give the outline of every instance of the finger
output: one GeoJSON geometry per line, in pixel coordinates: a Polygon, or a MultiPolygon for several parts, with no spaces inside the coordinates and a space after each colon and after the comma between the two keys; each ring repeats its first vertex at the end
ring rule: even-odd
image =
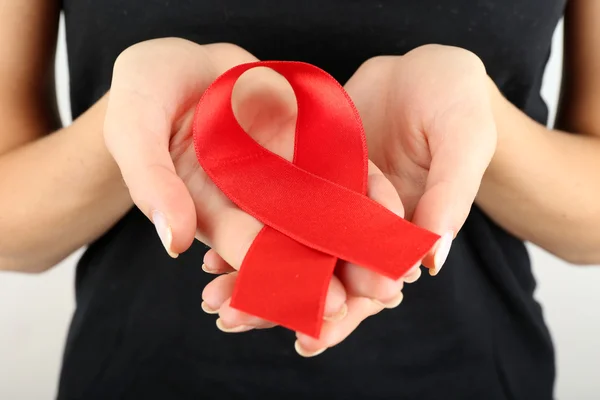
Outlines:
{"type": "Polygon", "coordinates": [[[232,296],[238,273],[234,272],[228,274],[220,275],[207,284],[202,293],[202,309],[209,314],[216,314],[224,303],[232,296]]]}
{"type": "Polygon", "coordinates": [[[409,284],[412,283],[416,282],[421,276],[422,272],[420,268],[420,264],[418,264],[413,267],[403,278],[404,282],[409,284]]]}
{"type": "Polygon", "coordinates": [[[496,142],[496,129],[490,105],[486,99],[474,99],[464,98],[450,111],[428,128],[433,132],[432,137],[441,138],[430,142],[432,158],[424,194],[417,204],[413,218],[414,223],[442,236],[435,248],[422,263],[429,268],[432,275],[437,274],[447,258],[453,238],[465,222],[477,194],[482,178],[495,150],[496,142]]]}
{"type": "MultiPolygon", "coordinates": [[[[270,326],[271,323],[260,318],[248,314],[233,308],[229,304],[230,299],[233,294],[238,273],[234,272],[217,277],[206,286],[202,294],[203,304],[202,308],[205,312],[213,314],[218,312],[223,325],[229,329],[237,329],[238,326],[243,326],[242,332],[247,326],[258,327],[270,326]]],[[[333,276],[330,282],[325,303],[324,320],[336,321],[344,318],[347,312],[345,291],[343,286],[337,277],[333,276]]]]}
{"type": "MultiPolygon", "coordinates": [[[[392,308],[398,305],[399,294],[403,287],[404,279],[393,280],[368,269],[349,263],[343,263],[338,268],[336,273],[344,285],[349,296],[367,297],[379,302],[388,308],[392,308]]],[[[373,163],[369,161],[368,186],[368,196],[372,199],[395,213],[401,217],[405,214],[399,195],[393,185],[373,163]]]]}
{"type": "Polygon", "coordinates": [[[219,317],[216,322],[218,328],[222,331],[228,333],[235,333],[248,331],[254,329],[264,329],[274,327],[276,324],[240,311],[230,306],[230,298],[223,303],[219,309],[219,317]]]}
{"type": "Polygon", "coordinates": [[[202,269],[206,272],[212,274],[221,274],[233,272],[236,270],[228,264],[214,249],[209,249],[205,254],[203,262],[202,269]]]}
{"type": "Polygon", "coordinates": [[[297,352],[304,357],[310,357],[318,355],[327,349],[338,344],[348,337],[359,325],[365,319],[381,311],[383,308],[374,302],[366,298],[354,297],[347,300],[348,311],[347,316],[342,320],[335,322],[324,322],[319,339],[300,333],[296,333],[297,339],[295,346],[297,352]]]}
{"type": "Polygon", "coordinates": [[[265,328],[275,326],[275,324],[257,317],[247,314],[233,308],[229,305],[238,274],[236,271],[216,278],[205,287],[202,296],[203,299],[202,306],[203,311],[209,314],[220,314],[216,322],[218,328],[223,331],[229,333],[244,332],[256,328],[265,328]]]}
{"type": "Polygon", "coordinates": [[[404,279],[393,280],[387,277],[382,276],[370,270],[349,263],[345,263],[338,268],[337,275],[346,288],[348,296],[364,297],[368,298],[386,308],[396,308],[400,303],[401,297],[401,293],[404,283],[404,279]]]}

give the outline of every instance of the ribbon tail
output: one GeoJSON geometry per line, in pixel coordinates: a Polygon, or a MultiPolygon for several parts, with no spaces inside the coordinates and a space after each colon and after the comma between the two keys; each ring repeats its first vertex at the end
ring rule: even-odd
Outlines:
{"type": "Polygon", "coordinates": [[[322,327],[325,302],[330,281],[338,258],[307,247],[269,227],[265,226],[255,239],[242,264],[230,305],[239,310],[302,333],[318,338],[322,327]]]}

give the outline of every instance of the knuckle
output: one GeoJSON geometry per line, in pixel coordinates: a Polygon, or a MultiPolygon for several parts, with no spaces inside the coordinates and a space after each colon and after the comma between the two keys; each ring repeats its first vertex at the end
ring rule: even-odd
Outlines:
{"type": "Polygon", "coordinates": [[[152,39],[139,42],[128,47],[119,54],[115,61],[114,66],[120,70],[123,67],[127,67],[131,65],[145,65],[145,63],[141,63],[141,61],[149,61],[163,55],[171,53],[186,46],[189,42],[183,39],[175,38],[162,38],[158,39],[152,39]]]}
{"type": "Polygon", "coordinates": [[[389,56],[384,56],[378,55],[380,56],[375,56],[370,58],[363,62],[364,63],[360,66],[366,69],[375,69],[387,64],[389,62],[390,58],[389,56]]]}
{"type": "Polygon", "coordinates": [[[114,63],[113,68],[113,76],[119,76],[122,72],[127,70],[130,66],[136,62],[143,50],[147,47],[147,42],[141,42],[130,46],[121,52],[117,57],[114,63]]]}
{"type": "Polygon", "coordinates": [[[368,59],[361,64],[358,70],[361,75],[373,77],[375,79],[379,78],[383,76],[385,71],[390,71],[393,67],[395,60],[400,58],[397,56],[388,56],[380,55],[368,59]]]}
{"type": "Polygon", "coordinates": [[[467,65],[471,67],[473,71],[477,72],[482,75],[486,75],[487,74],[486,70],[485,65],[481,58],[473,52],[469,50],[460,48],[460,49],[456,50],[461,52],[463,58],[463,62],[467,65]]]}
{"type": "Polygon", "coordinates": [[[381,301],[385,301],[396,296],[403,286],[403,280],[395,281],[385,277],[381,277],[377,280],[377,284],[373,288],[373,297],[381,301]]]}
{"type": "Polygon", "coordinates": [[[238,54],[242,56],[250,57],[252,53],[250,53],[241,47],[235,44],[227,42],[222,42],[218,43],[209,44],[204,46],[206,50],[209,54],[223,53],[234,54],[238,54]]]}

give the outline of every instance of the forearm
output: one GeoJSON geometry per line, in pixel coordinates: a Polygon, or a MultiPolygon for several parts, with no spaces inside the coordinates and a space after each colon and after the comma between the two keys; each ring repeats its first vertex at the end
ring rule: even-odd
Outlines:
{"type": "Polygon", "coordinates": [[[105,147],[102,135],[104,108],[106,102],[104,98],[69,127],[0,156],[0,248],[0,269],[34,272],[49,268],[80,247],[97,238],[119,219],[132,205],[127,189],[122,182],[119,171],[105,147]]]}
{"type": "Polygon", "coordinates": [[[493,85],[491,90],[498,133],[497,151],[484,177],[476,203],[503,228],[524,240],[531,241],[563,259],[580,264],[600,264],[600,139],[596,137],[577,135],[551,130],[532,120],[506,100],[493,85]]]}

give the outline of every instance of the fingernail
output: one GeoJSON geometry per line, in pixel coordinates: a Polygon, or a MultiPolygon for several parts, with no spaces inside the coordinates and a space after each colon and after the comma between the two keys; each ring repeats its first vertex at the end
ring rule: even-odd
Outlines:
{"type": "Polygon", "coordinates": [[[308,358],[317,356],[318,355],[323,353],[327,348],[323,348],[316,351],[311,352],[307,350],[302,347],[298,340],[296,340],[294,344],[295,349],[300,356],[308,358]]]}
{"type": "Polygon", "coordinates": [[[382,302],[378,300],[373,299],[372,301],[381,306],[388,309],[392,309],[398,307],[401,303],[403,300],[403,293],[399,292],[394,299],[391,300],[387,302],[382,302]]]}
{"type": "Polygon", "coordinates": [[[348,308],[346,303],[344,303],[338,312],[330,316],[324,316],[324,320],[328,321],[333,322],[339,321],[346,317],[346,316],[348,312],[348,308]]]}
{"type": "Polygon", "coordinates": [[[248,331],[253,329],[253,327],[244,325],[240,325],[233,327],[226,327],[223,323],[219,317],[216,321],[216,325],[218,329],[224,332],[229,333],[236,333],[248,331]]]}
{"type": "Polygon", "coordinates": [[[203,271],[207,273],[212,274],[216,273],[216,270],[210,269],[207,265],[203,263],[201,267],[203,271]]]}
{"type": "Polygon", "coordinates": [[[409,284],[412,283],[416,282],[420,277],[422,273],[421,269],[419,268],[412,273],[413,274],[408,275],[403,278],[404,282],[409,283],[409,284]]]}
{"type": "Polygon", "coordinates": [[[453,240],[453,236],[452,232],[448,232],[441,238],[435,251],[434,258],[434,267],[428,270],[431,276],[435,276],[439,273],[447,258],[449,254],[453,240]]]}
{"type": "Polygon", "coordinates": [[[168,254],[173,258],[177,258],[179,254],[172,251],[171,247],[172,245],[172,231],[170,225],[169,225],[165,216],[162,212],[156,210],[152,212],[151,217],[161,241],[168,254]]]}
{"type": "Polygon", "coordinates": [[[218,309],[214,309],[207,305],[207,303],[203,301],[201,304],[201,307],[204,312],[208,314],[216,314],[218,313],[218,309]]]}

